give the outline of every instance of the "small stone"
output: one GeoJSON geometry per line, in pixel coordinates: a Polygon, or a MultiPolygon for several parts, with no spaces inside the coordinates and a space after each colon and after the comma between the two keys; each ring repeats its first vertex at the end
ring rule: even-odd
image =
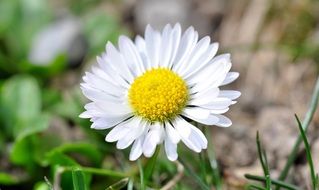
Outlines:
{"type": "Polygon", "coordinates": [[[33,64],[38,65],[47,65],[53,62],[58,55],[66,54],[67,58],[68,64],[72,67],[76,66],[81,63],[87,49],[87,45],[86,41],[83,36],[82,32],[81,25],[77,19],[73,18],[64,18],[49,25],[37,34],[34,39],[32,45],[29,55],[29,59],[33,64]]]}

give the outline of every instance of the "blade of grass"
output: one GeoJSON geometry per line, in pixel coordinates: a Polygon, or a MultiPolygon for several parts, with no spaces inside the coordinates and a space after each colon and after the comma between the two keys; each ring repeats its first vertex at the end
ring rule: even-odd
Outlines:
{"type": "Polygon", "coordinates": [[[127,190],[133,190],[134,184],[134,180],[131,178],[128,183],[127,188],[127,190]]]}
{"type": "MultiPolygon", "coordinates": [[[[89,173],[97,175],[102,175],[106,176],[122,178],[127,177],[129,177],[129,174],[124,173],[120,172],[116,172],[111,170],[97,168],[87,167],[78,167],[84,172],[89,173]]],[[[72,167],[59,166],[60,169],[64,171],[62,172],[68,171],[72,171],[75,169],[72,167]]]]}
{"type": "Polygon", "coordinates": [[[198,175],[180,158],[179,157],[179,162],[184,166],[185,172],[187,175],[192,177],[197,183],[201,188],[201,189],[206,190],[210,190],[210,189],[198,175]]]}
{"type": "Polygon", "coordinates": [[[253,190],[257,189],[258,190],[265,190],[265,188],[257,185],[252,184],[248,186],[248,189],[251,190],[249,189],[253,190]]]}
{"type": "Polygon", "coordinates": [[[264,175],[266,175],[266,171],[267,169],[264,161],[263,156],[261,145],[259,136],[259,132],[257,130],[256,136],[256,140],[257,148],[259,159],[263,169],[264,175]]]}
{"type": "Polygon", "coordinates": [[[206,161],[205,156],[203,152],[202,151],[199,155],[199,160],[200,164],[199,162],[201,177],[205,184],[208,184],[207,181],[206,175],[207,177],[206,168],[206,161]]]}
{"type": "Polygon", "coordinates": [[[263,150],[263,155],[266,168],[265,172],[266,182],[266,188],[267,190],[271,190],[272,189],[271,186],[272,184],[270,175],[268,161],[267,156],[265,150],[263,150]]]}
{"type": "Polygon", "coordinates": [[[258,153],[260,162],[262,166],[264,174],[266,181],[266,188],[267,190],[271,190],[271,182],[269,168],[268,162],[265,150],[262,148],[259,136],[259,132],[257,131],[256,137],[256,141],[258,153]]]}
{"type": "Polygon", "coordinates": [[[271,187],[271,183],[272,185],[270,175],[266,175],[265,177],[266,181],[266,188],[267,190],[271,190],[272,188],[271,187]]]}
{"type": "Polygon", "coordinates": [[[88,187],[85,181],[85,175],[81,169],[77,168],[77,169],[72,170],[72,174],[73,188],[75,190],[88,190],[88,187]]]}
{"type": "Polygon", "coordinates": [[[145,190],[146,188],[144,177],[144,173],[142,164],[139,158],[138,163],[139,170],[140,176],[140,188],[141,190],[145,190]]]}
{"type": "Polygon", "coordinates": [[[106,188],[106,190],[119,190],[126,186],[128,184],[129,178],[125,178],[121,180],[106,188]]]}
{"type": "Polygon", "coordinates": [[[103,175],[108,176],[121,178],[126,177],[130,176],[129,175],[121,172],[118,172],[110,170],[97,168],[87,167],[81,167],[81,170],[84,172],[86,172],[98,175],[103,175]]]}
{"type": "Polygon", "coordinates": [[[208,157],[211,169],[211,174],[213,179],[213,183],[216,189],[217,190],[222,190],[222,182],[218,165],[215,155],[214,148],[214,146],[210,137],[210,131],[208,127],[206,127],[204,128],[205,136],[208,137],[208,147],[209,147],[206,152],[208,157]]]}
{"type": "MultiPolygon", "coordinates": [[[[271,179],[272,184],[277,186],[285,188],[289,190],[302,190],[298,187],[278,180],[272,179],[271,179]]],[[[262,176],[258,176],[247,174],[245,174],[245,177],[250,180],[260,181],[261,182],[265,182],[266,180],[266,178],[262,176]]]]}
{"type": "MultiPolygon", "coordinates": [[[[303,128],[304,131],[306,132],[309,125],[317,108],[319,96],[319,78],[318,76],[312,97],[310,103],[310,105],[302,124],[303,128]]],[[[293,148],[283,169],[278,179],[283,182],[286,178],[288,174],[289,170],[296,158],[296,157],[298,150],[299,147],[302,141],[302,138],[300,134],[296,142],[295,143],[293,148]]],[[[280,188],[280,187],[276,189],[277,190],[281,189],[280,188]]]]}
{"type": "Polygon", "coordinates": [[[310,172],[312,181],[313,190],[317,190],[317,183],[316,174],[315,174],[313,162],[311,153],[311,149],[309,143],[307,139],[307,137],[301,123],[297,115],[295,113],[295,118],[296,118],[301,135],[305,146],[306,152],[306,154],[308,162],[310,168],[310,172]]]}
{"type": "Polygon", "coordinates": [[[154,154],[153,155],[148,161],[145,166],[144,173],[144,180],[147,182],[149,180],[153,173],[157,160],[158,155],[160,151],[160,146],[157,146],[157,147],[154,154]]]}

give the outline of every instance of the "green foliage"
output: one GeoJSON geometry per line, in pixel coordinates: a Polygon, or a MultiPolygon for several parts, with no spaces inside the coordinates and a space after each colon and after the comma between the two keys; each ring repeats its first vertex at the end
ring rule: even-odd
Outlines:
{"type": "Polygon", "coordinates": [[[297,115],[295,113],[295,117],[297,121],[300,133],[302,137],[305,147],[306,151],[307,159],[310,169],[310,175],[312,180],[312,184],[313,190],[317,190],[318,188],[317,180],[318,180],[316,175],[315,172],[312,157],[311,153],[311,149],[306,135],[302,125],[297,115]]]}
{"type": "Polygon", "coordinates": [[[13,175],[11,175],[7,173],[0,172],[0,184],[9,185],[11,185],[19,183],[19,179],[17,179],[17,177],[13,175]]]}
{"type": "Polygon", "coordinates": [[[86,183],[85,175],[81,169],[77,169],[79,168],[72,170],[72,174],[73,188],[75,190],[88,190],[87,181],[86,183]]]}
{"type": "Polygon", "coordinates": [[[123,188],[128,184],[129,180],[129,178],[125,178],[121,180],[106,188],[106,190],[119,190],[123,188]]]}
{"type": "Polygon", "coordinates": [[[97,55],[98,54],[103,51],[104,51],[106,42],[110,41],[114,43],[117,42],[117,39],[120,34],[124,34],[127,33],[124,28],[120,26],[116,18],[107,14],[103,12],[99,12],[94,14],[90,14],[90,17],[89,17],[84,20],[85,24],[85,26],[84,30],[88,40],[90,48],[90,50],[89,54],[93,56],[97,55]]]}

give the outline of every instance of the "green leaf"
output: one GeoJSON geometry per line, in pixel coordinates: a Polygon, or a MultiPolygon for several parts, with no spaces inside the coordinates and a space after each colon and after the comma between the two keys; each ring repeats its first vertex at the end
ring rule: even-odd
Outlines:
{"type": "Polygon", "coordinates": [[[41,65],[37,65],[30,62],[28,61],[30,60],[23,60],[19,65],[19,69],[24,72],[30,73],[30,74],[44,78],[46,78],[51,77],[60,73],[63,71],[64,71],[67,66],[67,57],[65,53],[62,53],[58,55],[49,63],[48,63],[41,65]]]}
{"type": "Polygon", "coordinates": [[[68,153],[78,153],[84,155],[88,158],[89,158],[92,163],[96,165],[99,164],[102,158],[102,154],[100,152],[97,148],[97,147],[92,144],[87,143],[83,143],[79,142],[80,143],[74,143],[64,144],[51,150],[51,152],[68,153]]]}
{"type": "Polygon", "coordinates": [[[18,140],[23,138],[29,135],[44,131],[45,130],[48,128],[49,124],[49,120],[50,118],[48,114],[41,114],[36,118],[32,118],[32,119],[27,121],[24,123],[19,123],[16,127],[20,129],[17,133],[16,139],[18,140]]]}
{"type": "Polygon", "coordinates": [[[86,37],[88,40],[90,48],[90,55],[94,55],[97,53],[102,52],[105,47],[105,42],[109,41],[114,42],[117,40],[119,35],[125,31],[122,30],[124,30],[119,23],[118,19],[105,13],[106,12],[97,12],[99,13],[92,14],[84,20],[84,30],[86,37]]]}
{"type": "Polygon", "coordinates": [[[121,180],[106,188],[106,190],[119,190],[123,188],[128,184],[129,178],[125,178],[121,180]]]}
{"type": "Polygon", "coordinates": [[[310,168],[310,172],[312,181],[313,190],[317,190],[317,181],[315,172],[313,162],[311,153],[311,149],[304,130],[302,125],[297,115],[295,113],[295,117],[297,121],[299,129],[300,132],[305,146],[307,158],[308,163],[310,168]]]}
{"type": "Polygon", "coordinates": [[[35,118],[36,118],[40,115],[41,111],[41,94],[40,89],[37,82],[33,77],[25,75],[18,75],[5,82],[2,89],[1,98],[1,102],[3,107],[6,111],[3,116],[7,128],[16,138],[21,130],[21,126],[26,127],[33,127],[26,125],[20,125],[35,118]]]}
{"type": "Polygon", "coordinates": [[[31,135],[42,131],[43,131],[48,128],[49,124],[49,116],[47,115],[39,115],[38,118],[34,118],[31,120],[29,120],[24,123],[20,123],[15,126],[21,130],[17,132],[17,136],[15,141],[13,144],[10,154],[10,160],[14,163],[27,166],[31,165],[30,163],[36,162],[36,154],[41,147],[37,146],[39,140],[37,136],[35,136],[31,135]]]}
{"type": "Polygon", "coordinates": [[[34,149],[33,138],[36,138],[32,136],[28,136],[30,137],[23,138],[16,141],[15,142],[12,147],[10,154],[10,158],[11,162],[17,164],[17,165],[21,165],[28,166],[29,167],[33,165],[34,161],[34,156],[33,158],[34,153],[34,149]]]}
{"type": "Polygon", "coordinates": [[[73,186],[74,190],[88,190],[88,187],[86,182],[85,175],[82,170],[81,170],[77,168],[77,169],[72,170],[72,174],[73,186]]]}
{"type": "Polygon", "coordinates": [[[33,189],[34,190],[51,190],[49,185],[45,182],[41,181],[41,182],[36,183],[33,189]]]}
{"type": "Polygon", "coordinates": [[[15,18],[15,14],[17,10],[18,1],[16,0],[4,0],[0,1],[0,38],[3,34],[3,33],[7,31],[14,22],[15,18]]]}
{"type": "Polygon", "coordinates": [[[18,177],[2,172],[0,172],[0,184],[7,185],[11,185],[19,183],[19,179],[16,178],[18,177]]]}
{"type": "Polygon", "coordinates": [[[79,166],[79,165],[75,160],[68,156],[58,151],[52,151],[48,153],[46,157],[47,160],[50,165],[54,165],[69,166],[79,166]]]}

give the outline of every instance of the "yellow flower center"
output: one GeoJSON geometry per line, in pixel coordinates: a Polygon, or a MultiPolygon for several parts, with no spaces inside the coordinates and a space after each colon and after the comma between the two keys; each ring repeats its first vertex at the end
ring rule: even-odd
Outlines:
{"type": "Polygon", "coordinates": [[[171,119],[180,114],[182,110],[185,106],[188,100],[189,95],[188,92],[188,88],[184,80],[179,76],[175,73],[168,69],[164,68],[156,68],[145,72],[144,74],[136,78],[130,88],[128,94],[130,103],[135,112],[135,114],[144,118],[151,122],[158,121],[162,122],[171,119]]]}

